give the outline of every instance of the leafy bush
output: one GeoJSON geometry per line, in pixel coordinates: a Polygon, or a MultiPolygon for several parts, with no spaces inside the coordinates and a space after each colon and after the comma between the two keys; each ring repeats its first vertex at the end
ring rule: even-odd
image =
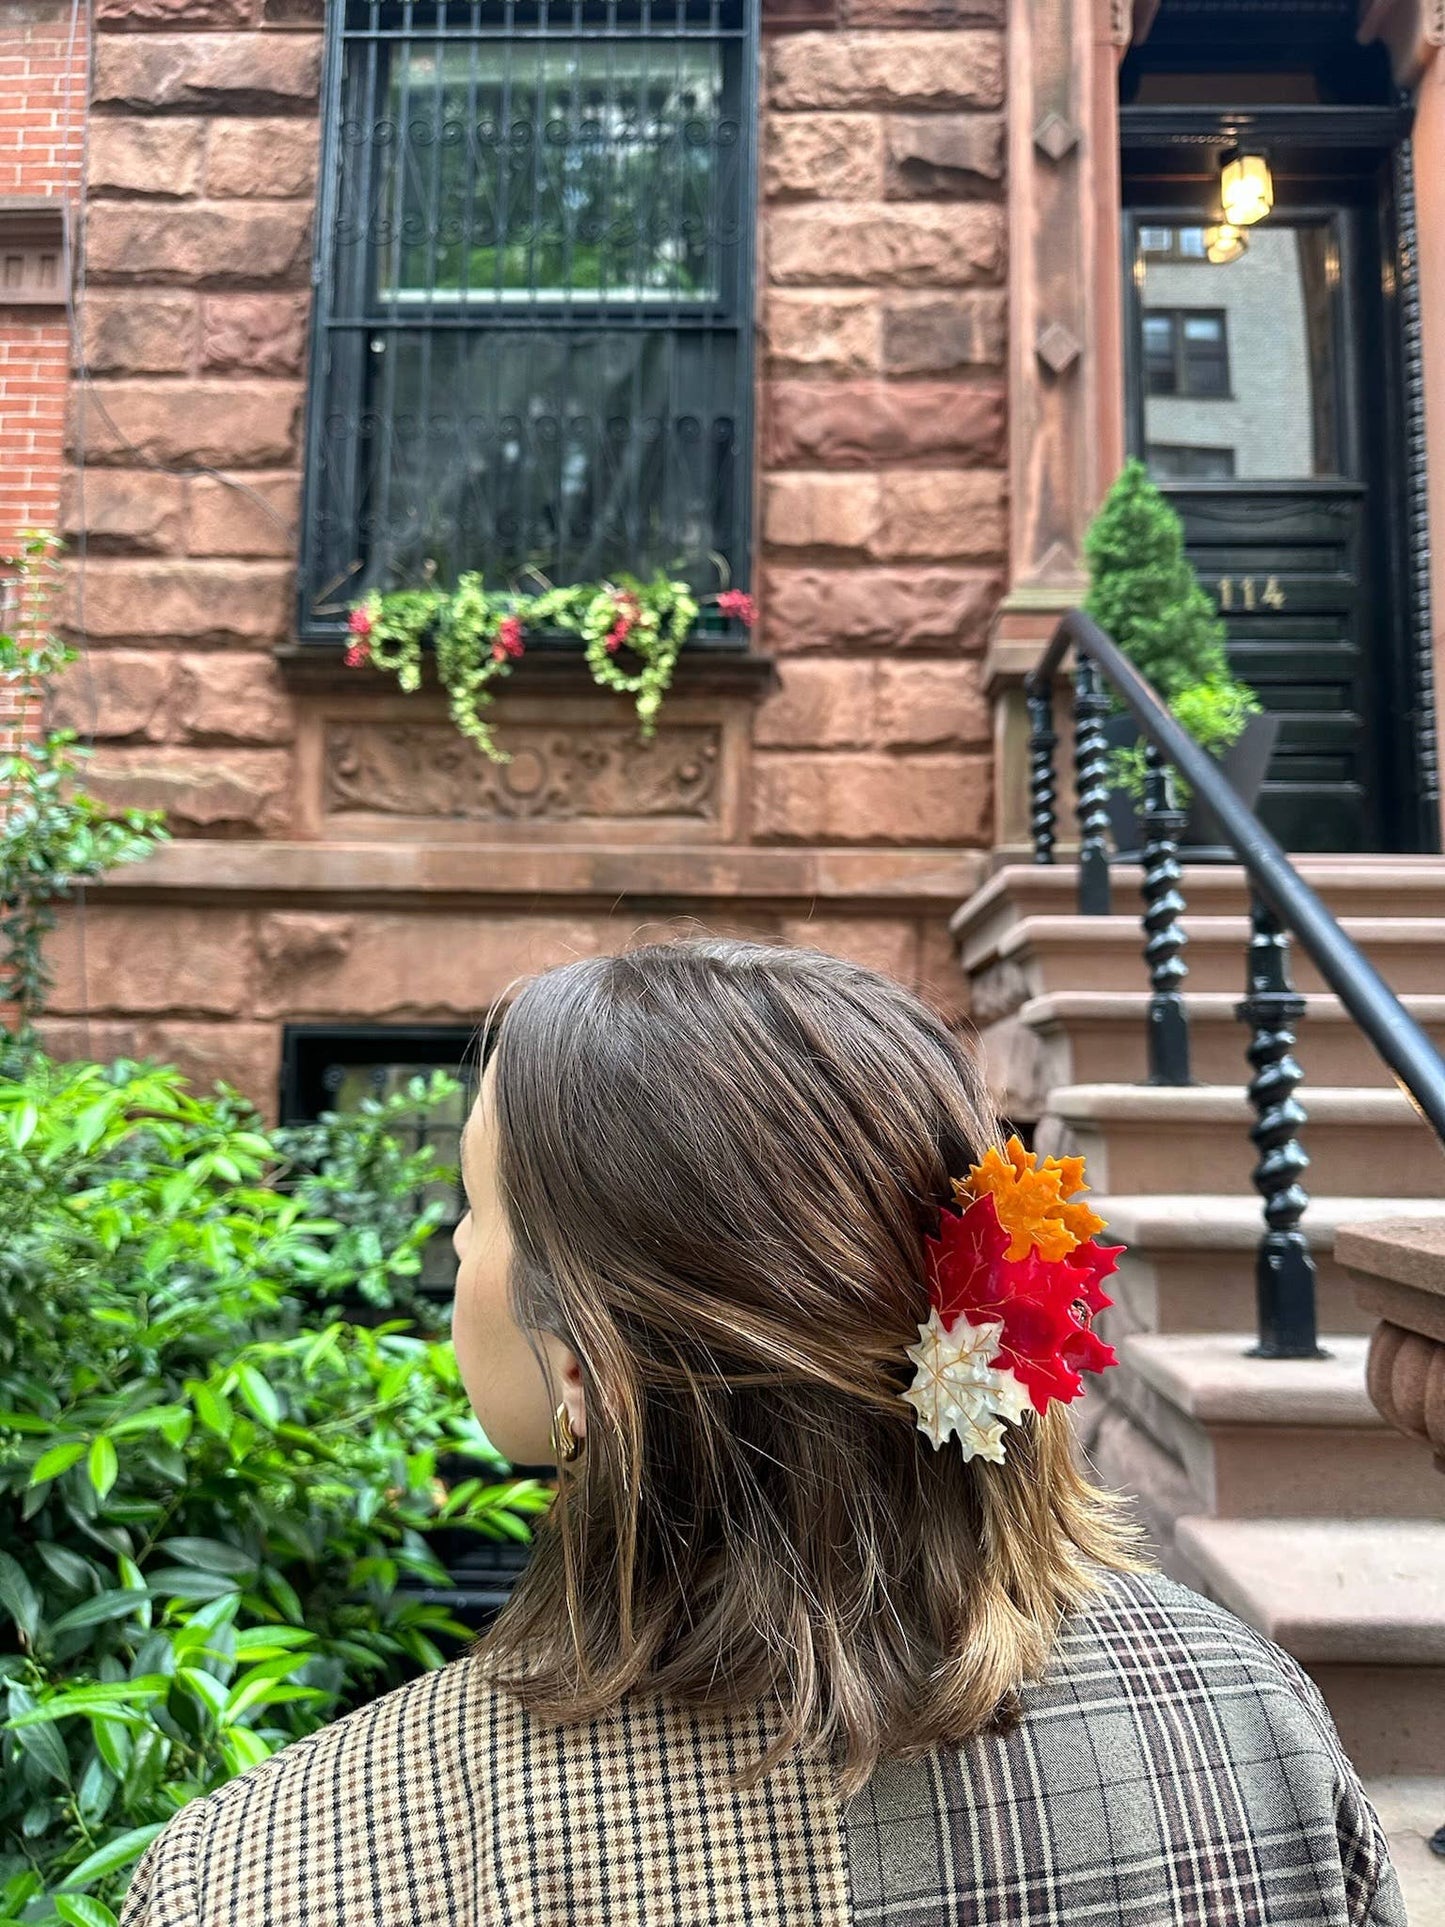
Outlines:
{"type": "MultiPolygon", "coordinates": [[[[1261,713],[1261,706],[1252,689],[1228,675],[1185,687],[1174,697],[1169,706],[1176,719],[1203,749],[1219,756],[1240,737],[1250,716],[1261,713]]],[[[1137,803],[1144,802],[1147,771],[1145,747],[1142,742],[1112,752],[1111,780],[1137,803]]],[[[1176,776],[1175,787],[1181,807],[1187,807],[1192,787],[1176,776]]]]}
{"type": "Polygon", "coordinates": [[[363,1325],[324,1308],[363,1292],[375,1303],[412,1286],[432,1215],[418,1228],[409,1204],[416,1181],[438,1174],[428,1159],[381,1148],[374,1114],[361,1123],[356,1157],[341,1155],[342,1122],[327,1124],[333,1154],[320,1173],[287,1167],[247,1106],[231,1095],[195,1096],[174,1072],[130,1065],[55,1064],[32,1052],[20,1076],[0,1086],[0,1191],[8,1213],[0,1267],[0,1641],[0,1922],[105,1924],[142,1849],[178,1807],[411,1672],[441,1662],[441,1644],[466,1632],[435,1594],[449,1582],[428,1540],[439,1529],[524,1539],[551,1495],[537,1482],[512,1480],[469,1414],[449,1345],[402,1319],[363,1325]]]}

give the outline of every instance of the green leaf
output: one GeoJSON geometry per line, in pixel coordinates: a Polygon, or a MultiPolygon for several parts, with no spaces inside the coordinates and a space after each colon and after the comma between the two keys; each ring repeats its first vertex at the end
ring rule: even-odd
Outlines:
{"type": "Polygon", "coordinates": [[[204,1570],[248,1577],[256,1572],[259,1559],[237,1547],[212,1538],[178,1536],[161,1541],[156,1548],[184,1564],[204,1570]]]}
{"type": "Polygon", "coordinates": [[[145,1705],[163,1697],[170,1683],[161,1675],[148,1675],[134,1680],[100,1684],[87,1684],[60,1690],[29,1710],[14,1716],[7,1724],[14,1729],[48,1723],[70,1715],[96,1712],[119,1715],[122,1710],[136,1704],[145,1705]]]}
{"type": "Polygon", "coordinates": [[[117,1917],[107,1906],[90,1896],[61,1894],[56,1896],[54,1904],[57,1913],[68,1927],[118,1927],[117,1917]]]}
{"type": "Polygon", "coordinates": [[[70,1469],[85,1455],[87,1448],[84,1440],[71,1440],[52,1446],[43,1453],[32,1468],[29,1481],[30,1485],[38,1485],[54,1479],[70,1469]]]}
{"type": "Polygon", "coordinates": [[[66,1785],[71,1780],[68,1755],[63,1741],[52,1724],[39,1724],[22,1727],[18,1723],[22,1715],[7,1722],[7,1730],[14,1731],[16,1744],[40,1766],[50,1777],[66,1785]]]}
{"type": "Polygon", "coordinates": [[[52,1636],[58,1635],[124,1618],[137,1611],[142,1602],[142,1596],[131,1589],[108,1590],[82,1602],[69,1610],[52,1623],[49,1629],[52,1636]]]}
{"type": "Polygon", "coordinates": [[[61,1884],[60,1893],[70,1893],[84,1888],[103,1878],[121,1871],[136,1861],[163,1829],[163,1821],[130,1830],[116,1837],[88,1856],[61,1884]]]}
{"type": "Polygon", "coordinates": [[[114,1485],[119,1470],[117,1453],[114,1446],[108,1437],[101,1435],[95,1439],[90,1449],[87,1464],[89,1478],[98,1498],[104,1500],[114,1485]]]}
{"type": "Polygon", "coordinates": [[[0,1602],[20,1632],[32,1640],[40,1626],[40,1602],[32,1584],[18,1563],[10,1554],[0,1551],[0,1602]]]}
{"type": "Polygon", "coordinates": [[[211,1601],[239,1591],[238,1582],[234,1576],[207,1573],[185,1566],[171,1566],[152,1571],[146,1575],[152,1596],[184,1601],[211,1601]]]}
{"type": "Polygon", "coordinates": [[[12,1145],[17,1152],[23,1150],[34,1134],[39,1122],[39,1109],[33,1101],[27,1100],[7,1119],[7,1128],[12,1145]]]}
{"type": "Polygon", "coordinates": [[[263,1374],[252,1365],[245,1363],[237,1367],[237,1380],[243,1398],[259,1422],[273,1429],[279,1424],[282,1416],[281,1404],[273,1388],[263,1374]]]}
{"type": "Polygon", "coordinates": [[[234,1420],[230,1405],[223,1395],[208,1385],[199,1381],[187,1380],[186,1388],[201,1424],[223,1440],[229,1436],[234,1420]]]}

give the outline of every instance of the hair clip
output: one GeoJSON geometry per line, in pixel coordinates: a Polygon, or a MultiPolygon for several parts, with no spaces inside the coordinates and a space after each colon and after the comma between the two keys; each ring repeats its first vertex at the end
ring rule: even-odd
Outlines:
{"type": "Polygon", "coordinates": [[[1100,1282],[1115,1271],[1124,1246],[1104,1247],[1094,1239],[1105,1223],[1075,1196],[1084,1189],[1083,1158],[1036,1159],[1014,1135],[1001,1152],[993,1147],[953,1188],[958,1210],[942,1210],[938,1236],[925,1239],[932,1315],[906,1353],[918,1369],[904,1397],[915,1409],[917,1424],[936,1448],[956,1436],[966,1460],[1005,1461],[1004,1426],[1021,1424],[1029,1408],[1042,1415],[1052,1401],[1070,1402],[1081,1393],[1083,1371],[1098,1372],[1118,1362],[1115,1353],[1093,1330],[1093,1317],[1112,1303],[1100,1282]]]}

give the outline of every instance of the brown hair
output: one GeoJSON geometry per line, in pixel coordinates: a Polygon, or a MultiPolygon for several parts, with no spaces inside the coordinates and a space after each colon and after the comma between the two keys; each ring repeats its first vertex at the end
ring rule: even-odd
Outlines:
{"type": "Polygon", "coordinates": [[[1075,1469],[1069,1420],[1058,1408],[1009,1430],[1006,1464],[965,1463],[953,1445],[934,1451],[900,1395],[913,1374],[904,1352],[929,1314],[922,1242],[950,1188],[997,1131],[971,1051],[907,991],[879,974],[808,950],[711,939],[658,944],[560,967],[528,983],[505,1016],[497,1047],[495,1094],[502,1182],[515,1243],[514,1305],[524,1327],[558,1333],[581,1361],[589,1420],[585,1456],[563,1479],[553,1523],[486,1644],[503,1676],[534,1710],[553,1718],[591,1717],[636,1690],[718,1707],[777,1706],[783,1730],[763,1767],[794,1747],[836,1749],[853,1790],[882,1754],[909,1756],[985,1726],[1047,1662],[1062,1617],[1096,1590],[1093,1564],[1128,1568],[1130,1533],[1116,1506],[1075,1469]]]}

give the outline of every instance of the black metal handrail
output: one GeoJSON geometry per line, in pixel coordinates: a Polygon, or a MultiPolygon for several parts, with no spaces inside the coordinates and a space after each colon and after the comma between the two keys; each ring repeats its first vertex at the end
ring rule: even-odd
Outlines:
{"type": "Polygon", "coordinates": [[[1307,1006],[1289,978],[1291,932],[1445,1146],[1445,1058],[1225,777],[1218,763],[1192,740],[1110,637],[1080,609],[1063,617],[1041,661],[1024,683],[1030,716],[1030,815],[1035,863],[1052,865],[1057,837],[1053,687],[1065,655],[1073,648],[1076,807],[1079,826],[1079,910],[1086,915],[1109,915],[1112,898],[1107,841],[1107,745],[1102,722],[1110,706],[1104,681],[1130,711],[1144,739],[1146,758],[1143,865],[1144,953],[1151,980],[1148,1026],[1149,1079],[1153,1083],[1179,1086],[1191,1083],[1187,1015],[1183,879],[1176,842],[1184,820],[1174,801],[1173,772],[1177,771],[1207,806],[1249,879],[1252,915],[1245,992],[1236,1014],[1251,1027],[1249,1096],[1257,1115],[1251,1134],[1260,1155],[1253,1179],[1264,1201],[1265,1226],[1258,1253],[1259,1354],[1272,1357],[1317,1356],[1314,1264],[1300,1223],[1310,1200],[1300,1181],[1310,1162],[1298,1139],[1308,1115],[1295,1094],[1304,1076],[1294,1057],[1295,1029],[1307,1006]]]}

